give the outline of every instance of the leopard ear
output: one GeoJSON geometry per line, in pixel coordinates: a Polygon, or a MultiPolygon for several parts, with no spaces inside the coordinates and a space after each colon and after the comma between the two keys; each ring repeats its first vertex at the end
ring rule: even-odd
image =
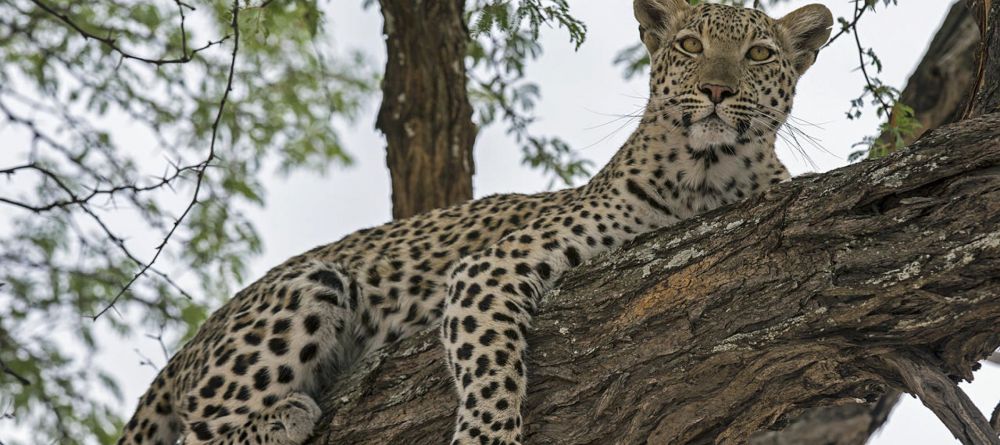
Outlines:
{"type": "Polygon", "coordinates": [[[819,50],[828,40],[832,32],[833,18],[828,8],[819,4],[810,4],[796,10],[776,21],[779,27],[785,30],[790,43],[791,59],[797,71],[802,74],[814,63],[819,50]]]}
{"type": "Polygon", "coordinates": [[[674,19],[690,8],[686,0],[634,0],[634,13],[639,25],[640,38],[646,46],[650,54],[654,53],[662,44],[670,38],[676,30],[671,29],[674,19]]]}

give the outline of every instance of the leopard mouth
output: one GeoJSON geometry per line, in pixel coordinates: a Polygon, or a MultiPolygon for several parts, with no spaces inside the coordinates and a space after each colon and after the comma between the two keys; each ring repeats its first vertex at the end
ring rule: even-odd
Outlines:
{"type": "Polygon", "coordinates": [[[709,123],[720,123],[724,124],[724,122],[721,117],[716,111],[712,111],[709,115],[702,119],[702,122],[709,123]]]}
{"type": "Polygon", "coordinates": [[[727,122],[719,115],[717,111],[713,111],[708,115],[697,122],[704,126],[712,128],[722,127],[729,128],[735,128],[727,122]]]}
{"type": "Polygon", "coordinates": [[[731,124],[716,111],[714,110],[694,122],[689,127],[689,137],[692,147],[696,149],[705,147],[716,144],[731,144],[735,142],[739,135],[736,127],[731,124]]]}
{"type": "Polygon", "coordinates": [[[692,111],[693,117],[695,122],[704,122],[712,120],[717,120],[725,122],[721,112],[726,111],[723,104],[699,103],[698,106],[693,107],[692,111]]]}
{"type": "Polygon", "coordinates": [[[750,120],[738,119],[731,121],[722,117],[717,110],[713,110],[707,116],[695,122],[708,129],[713,129],[719,131],[727,131],[731,130],[736,131],[740,136],[750,130],[751,124],[750,120]]]}

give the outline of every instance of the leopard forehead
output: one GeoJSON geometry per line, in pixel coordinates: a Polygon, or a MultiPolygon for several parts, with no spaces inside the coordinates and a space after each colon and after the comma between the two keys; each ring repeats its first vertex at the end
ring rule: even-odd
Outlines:
{"type": "Polygon", "coordinates": [[[798,78],[793,68],[785,57],[784,51],[789,45],[785,34],[771,17],[758,10],[724,5],[702,3],[692,8],[686,13],[675,17],[674,32],[661,47],[660,53],[651,60],[653,72],[668,71],[672,67],[679,67],[692,76],[680,76],[686,80],[711,82],[725,80],[741,83],[763,77],[768,77],[777,71],[785,72],[787,77],[798,78]],[[766,63],[766,69],[752,69],[758,65],[748,60],[746,51],[755,46],[761,46],[773,53],[773,63],[766,63]],[[703,52],[697,55],[686,54],[678,48],[678,42],[686,38],[695,38],[703,47],[703,52]]]}
{"type": "Polygon", "coordinates": [[[697,33],[708,43],[739,43],[752,42],[756,40],[766,40],[777,41],[779,37],[773,19],[761,11],[753,9],[716,4],[703,3],[693,7],[686,16],[681,17],[678,29],[678,35],[692,31],[697,33]]]}

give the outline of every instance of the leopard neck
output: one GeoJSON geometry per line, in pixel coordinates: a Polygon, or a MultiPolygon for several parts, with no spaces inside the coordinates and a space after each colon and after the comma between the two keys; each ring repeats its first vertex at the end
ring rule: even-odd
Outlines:
{"type": "Polygon", "coordinates": [[[734,143],[715,143],[693,140],[683,122],[648,110],[639,125],[611,160],[582,190],[585,195],[604,196],[608,194],[634,195],[641,194],[651,195],[658,203],[669,207],[676,216],[684,217],[738,200],[788,177],[787,171],[774,154],[775,133],[751,129],[748,136],[741,137],[734,143]]]}

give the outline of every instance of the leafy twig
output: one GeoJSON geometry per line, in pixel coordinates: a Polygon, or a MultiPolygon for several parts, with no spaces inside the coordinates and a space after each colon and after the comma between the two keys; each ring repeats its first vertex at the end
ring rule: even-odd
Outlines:
{"type": "MultiPolygon", "coordinates": [[[[885,116],[888,117],[892,110],[890,106],[884,101],[880,92],[874,85],[867,71],[866,64],[864,57],[865,52],[860,40],[858,31],[855,26],[853,33],[858,52],[860,67],[867,85],[869,89],[881,106],[885,116]]],[[[865,8],[860,1],[855,3],[855,14],[853,23],[857,23],[865,8]]]]}
{"type": "Polygon", "coordinates": [[[853,30],[856,34],[858,22],[867,8],[862,7],[859,12],[856,7],[860,4],[860,0],[855,0],[855,8],[856,6],[855,14],[852,21],[848,23],[842,23],[841,29],[829,39],[825,45],[820,49],[822,50],[831,45],[839,38],[843,35],[853,30]]]}

